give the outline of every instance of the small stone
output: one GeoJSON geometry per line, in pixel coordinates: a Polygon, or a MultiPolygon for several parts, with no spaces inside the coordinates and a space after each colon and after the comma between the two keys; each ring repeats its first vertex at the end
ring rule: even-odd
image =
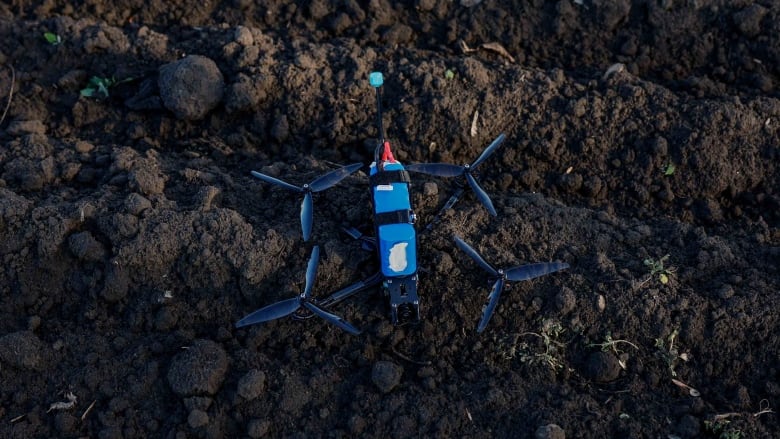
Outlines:
{"type": "Polygon", "coordinates": [[[606,300],[604,296],[599,294],[596,299],[596,307],[599,312],[603,312],[605,310],[606,306],[606,300]]]}
{"type": "Polygon", "coordinates": [[[547,424],[549,425],[540,426],[535,432],[535,439],[565,439],[565,431],[561,427],[556,424],[547,424]]]}
{"type": "Polygon", "coordinates": [[[200,410],[196,409],[191,411],[188,417],[188,425],[193,429],[201,427],[209,423],[209,417],[207,413],[200,410]]]}
{"type": "Polygon", "coordinates": [[[387,393],[393,390],[400,382],[402,376],[403,370],[401,366],[389,361],[380,361],[374,364],[372,372],[372,381],[383,393],[387,393]]]}
{"type": "Polygon", "coordinates": [[[237,391],[240,396],[246,400],[249,401],[256,399],[264,390],[266,377],[264,372],[256,369],[254,369],[245,374],[239,381],[237,391]]]}

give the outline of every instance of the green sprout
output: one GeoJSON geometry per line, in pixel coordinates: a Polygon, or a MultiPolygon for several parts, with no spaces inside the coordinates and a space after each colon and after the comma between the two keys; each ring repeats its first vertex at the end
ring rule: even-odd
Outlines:
{"type": "Polygon", "coordinates": [[[62,41],[61,37],[57,34],[50,32],[45,32],[43,35],[44,39],[50,44],[55,46],[60,44],[63,42],[62,41]]]}
{"type": "Polygon", "coordinates": [[[611,350],[618,356],[622,353],[617,346],[621,343],[626,344],[632,347],[637,350],[639,350],[639,347],[629,341],[620,339],[614,339],[611,337],[611,333],[607,332],[603,343],[592,343],[587,346],[594,347],[599,347],[603,352],[607,352],[611,350]]]}
{"type": "Polygon", "coordinates": [[[664,262],[670,258],[668,254],[655,261],[653,258],[648,258],[643,261],[644,265],[648,267],[650,271],[650,279],[655,276],[657,276],[660,282],[665,285],[669,282],[669,277],[673,272],[673,270],[665,267],[664,262]]]}
{"type": "Polygon", "coordinates": [[[526,332],[518,334],[512,334],[509,339],[504,342],[509,346],[503,353],[505,359],[510,359],[519,356],[521,362],[532,366],[537,365],[541,365],[546,366],[552,370],[557,371],[564,368],[564,364],[561,358],[566,344],[559,340],[565,330],[559,323],[553,320],[546,320],[543,324],[542,330],[538,333],[534,332],[526,332]],[[544,346],[543,350],[539,349],[538,343],[534,343],[536,346],[524,341],[519,340],[526,336],[532,336],[538,339],[544,346]]]}
{"type": "Polygon", "coordinates": [[[132,78],[128,78],[123,80],[117,80],[113,77],[109,78],[105,77],[92,76],[90,79],[86,87],[80,91],[81,96],[99,98],[104,99],[110,97],[109,89],[119,84],[132,80],[132,78]]]}
{"type": "Polygon", "coordinates": [[[658,355],[665,361],[672,376],[676,378],[677,374],[675,370],[679,360],[686,362],[690,360],[689,354],[684,352],[681,354],[679,349],[675,344],[675,340],[679,333],[680,332],[675,328],[665,341],[663,337],[655,339],[655,346],[658,350],[658,355]]]}
{"type": "Polygon", "coordinates": [[[676,169],[676,166],[671,162],[670,162],[665,165],[664,170],[663,172],[665,176],[671,176],[675,173],[676,169]]]}
{"type": "Polygon", "coordinates": [[[718,419],[714,421],[704,420],[705,430],[716,436],[719,439],[742,439],[742,431],[738,429],[729,427],[730,421],[725,419],[718,419]]]}
{"type": "Polygon", "coordinates": [[[447,80],[451,80],[455,77],[455,73],[453,70],[449,69],[448,68],[445,72],[445,77],[447,80]]]}

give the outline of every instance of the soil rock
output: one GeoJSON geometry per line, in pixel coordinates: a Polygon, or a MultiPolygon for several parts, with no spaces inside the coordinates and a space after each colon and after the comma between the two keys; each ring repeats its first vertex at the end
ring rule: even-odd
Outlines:
{"type": "Polygon", "coordinates": [[[758,4],[753,4],[734,14],[733,17],[735,24],[740,31],[747,36],[754,36],[760,33],[761,29],[760,23],[768,11],[766,8],[758,4]]]}
{"type": "Polygon", "coordinates": [[[534,435],[535,439],[565,439],[565,431],[561,427],[556,424],[548,424],[540,427],[536,430],[534,435]]]}
{"type": "Polygon", "coordinates": [[[31,369],[37,371],[41,371],[45,369],[46,365],[46,353],[47,347],[35,334],[29,331],[19,331],[0,337],[0,361],[23,370],[31,369]]]}
{"type": "Polygon", "coordinates": [[[125,200],[125,206],[128,212],[134,215],[140,215],[143,211],[148,209],[152,207],[151,201],[148,199],[137,193],[131,193],[125,200]]]}
{"type": "Polygon", "coordinates": [[[214,61],[206,57],[198,55],[191,55],[181,60],[164,65],[160,69],[158,84],[164,105],[180,119],[195,121],[202,119],[219,104],[223,97],[224,91],[224,80],[222,74],[214,61]]]}
{"type": "Polygon", "coordinates": [[[190,347],[173,358],[167,377],[170,385],[174,392],[183,396],[202,394],[214,395],[223,382],[227,369],[227,355],[220,345],[209,340],[196,340],[190,347]]]}
{"type": "Polygon", "coordinates": [[[207,413],[201,410],[195,409],[190,412],[188,416],[188,425],[192,428],[199,428],[209,423],[209,417],[207,413]]]}
{"type": "Polygon", "coordinates": [[[90,232],[86,231],[73,234],[68,239],[68,243],[71,253],[79,259],[85,261],[101,261],[105,256],[105,250],[101,243],[94,238],[90,232]]]}
{"type": "Polygon", "coordinates": [[[238,383],[237,392],[241,397],[248,401],[250,401],[258,397],[264,390],[266,377],[264,372],[256,369],[250,371],[241,378],[238,383]]]}
{"type": "Polygon", "coordinates": [[[400,382],[403,372],[403,368],[395,363],[387,361],[380,361],[374,364],[372,372],[372,381],[383,393],[387,393],[393,390],[400,382]]]}
{"type": "Polygon", "coordinates": [[[621,369],[619,361],[612,353],[600,351],[591,354],[586,361],[585,370],[586,376],[595,381],[604,383],[613,381],[619,377],[621,369]]]}
{"type": "Polygon", "coordinates": [[[10,123],[6,129],[7,133],[14,136],[19,136],[27,134],[38,134],[42,135],[46,133],[46,127],[41,120],[18,120],[10,123]]]}

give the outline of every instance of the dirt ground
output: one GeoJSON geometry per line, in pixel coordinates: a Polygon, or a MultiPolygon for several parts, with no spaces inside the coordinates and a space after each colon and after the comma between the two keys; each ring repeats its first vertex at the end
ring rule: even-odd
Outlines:
{"type": "Polygon", "coordinates": [[[771,0],[404,1],[203,2],[132,0],[121,2],[48,0],[0,3],[0,437],[7,438],[130,438],[311,437],[780,438],[780,166],[780,4],[771,0]],[[501,132],[508,140],[478,170],[499,215],[492,218],[469,191],[431,231],[424,231],[457,186],[457,181],[414,174],[412,198],[418,217],[422,324],[393,328],[386,301],[375,287],[331,309],[364,331],[354,337],[319,319],[287,319],[235,330],[235,323],[253,310],[300,293],[313,244],[323,249],[314,295],[320,297],[375,273],[376,258],[339,230],[344,224],[371,231],[367,167],[316,197],[312,240],[301,240],[299,196],[251,177],[252,169],[301,185],[342,164],[372,161],[376,97],[366,78],[374,70],[384,72],[384,126],[401,162],[470,163],[501,132]],[[572,268],[527,282],[511,283],[484,333],[475,332],[490,286],[484,272],[453,244],[453,235],[461,236],[498,267],[538,261],[566,261],[572,268]]]}

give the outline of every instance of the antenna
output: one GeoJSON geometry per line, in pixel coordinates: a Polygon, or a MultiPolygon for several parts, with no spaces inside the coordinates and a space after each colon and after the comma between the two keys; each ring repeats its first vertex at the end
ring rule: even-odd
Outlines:
{"type": "Polygon", "coordinates": [[[370,72],[369,79],[370,85],[374,87],[376,91],[377,113],[378,132],[379,142],[380,147],[385,143],[385,139],[382,120],[382,113],[380,92],[380,88],[383,84],[383,76],[381,72],[370,72]]]}

